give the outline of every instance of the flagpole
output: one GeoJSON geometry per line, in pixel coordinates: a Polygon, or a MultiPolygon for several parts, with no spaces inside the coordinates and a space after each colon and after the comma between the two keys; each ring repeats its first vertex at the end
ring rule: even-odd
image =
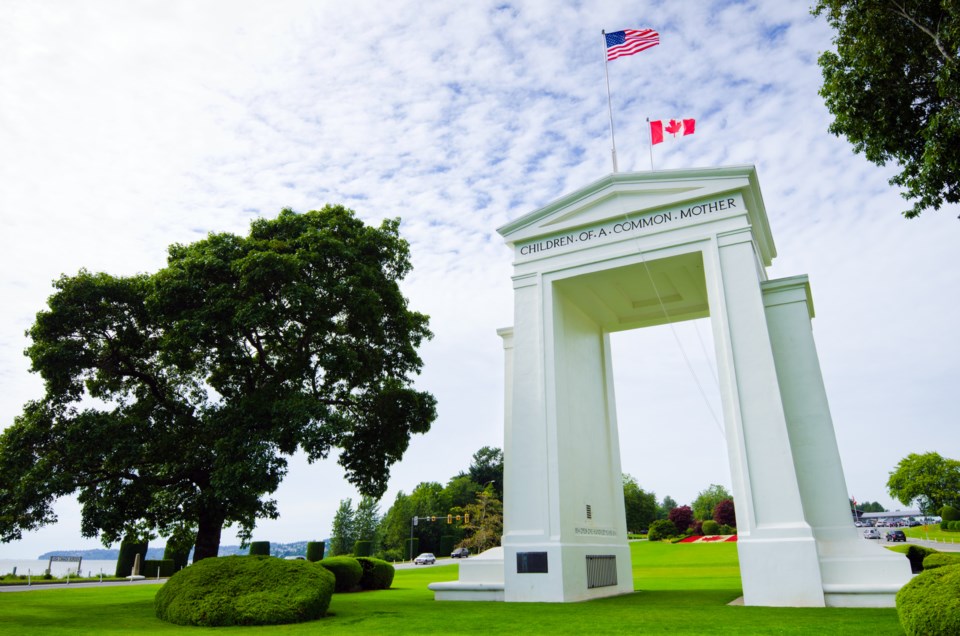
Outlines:
{"type": "Polygon", "coordinates": [[[607,55],[607,46],[605,30],[602,31],[604,46],[604,57],[606,85],[608,96],[608,109],[610,125],[611,141],[611,150],[613,173],[618,173],[616,149],[615,145],[614,124],[612,112],[612,103],[610,90],[608,66],[607,55]]]}
{"type": "Polygon", "coordinates": [[[646,120],[648,124],[648,133],[650,142],[649,146],[650,166],[651,172],[654,171],[653,156],[653,147],[652,130],[649,125],[650,121],[649,117],[647,117],[646,120]]]}

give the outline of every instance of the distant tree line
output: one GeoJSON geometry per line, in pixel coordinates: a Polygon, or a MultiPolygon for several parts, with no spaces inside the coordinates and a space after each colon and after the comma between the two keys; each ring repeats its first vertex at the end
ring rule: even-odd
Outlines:
{"type": "Polygon", "coordinates": [[[449,554],[455,547],[468,547],[474,554],[499,545],[502,536],[503,456],[501,449],[485,446],[474,454],[469,468],[453,476],[443,485],[438,482],[420,482],[410,494],[399,492],[390,508],[381,515],[377,501],[364,496],[355,508],[351,499],[342,500],[333,521],[329,549],[333,555],[357,553],[358,548],[389,561],[409,560],[412,552],[432,552],[440,555],[449,554]]]}

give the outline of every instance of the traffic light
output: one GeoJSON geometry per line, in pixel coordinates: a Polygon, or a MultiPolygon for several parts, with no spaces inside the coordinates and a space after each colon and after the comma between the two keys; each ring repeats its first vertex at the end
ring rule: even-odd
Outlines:
{"type": "Polygon", "coordinates": [[[455,517],[458,522],[461,521],[461,515],[456,515],[456,517],[455,517]]]}
{"type": "Polygon", "coordinates": [[[435,522],[436,520],[436,516],[432,516],[431,518],[431,522],[435,522]]]}
{"type": "Polygon", "coordinates": [[[447,522],[448,524],[452,524],[452,514],[448,514],[447,517],[447,522]]]}
{"type": "Polygon", "coordinates": [[[465,513],[464,516],[464,523],[469,523],[470,521],[470,517],[469,513],[465,513]]]}

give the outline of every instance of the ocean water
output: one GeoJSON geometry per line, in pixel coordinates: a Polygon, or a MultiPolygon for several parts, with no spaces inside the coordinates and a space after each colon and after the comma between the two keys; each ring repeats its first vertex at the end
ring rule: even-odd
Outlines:
{"type": "MultiPolygon", "coordinates": [[[[30,574],[34,576],[42,575],[50,564],[51,573],[55,577],[65,577],[69,569],[71,576],[75,576],[77,571],[77,562],[55,562],[51,564],[46,560],[30,560],[0,559],[0,575],[12,573],[16,567],[16,574],[30,574]]],[[[116,569],[116,560],[93,560],[83,559],[80,566],[82,576],[98,576],[101,572],[106,576],[113,576],[116,569]]]]}

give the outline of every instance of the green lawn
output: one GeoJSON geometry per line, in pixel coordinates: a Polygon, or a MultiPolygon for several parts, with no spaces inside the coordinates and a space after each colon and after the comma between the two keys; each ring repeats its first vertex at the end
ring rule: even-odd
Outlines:
{"type": "MultiPolygon", "coordinates": [[[[516,634],[846,634],[902,634],[894,609],[810,609],[731,607],[726,604],[741,595],[735,544],[653,544],[642,542],[631,544],[636,594],[575,604],[518,604],[471,602],[435,602],[426,587],[429,582],[456,579],[458,565],[398,571],[392,590],[333,596],[329,617],[310,623],[265,628],[223,628],[215,631],[279,634],[400,634],[409,633],[474,634],[509,631],[516,634]]],[[[153,617],[152,601],[157,587],[140,585],[125,587],[95,587],[0,594],[0,634],[196,634],[207,630],[169,625],[153,617]]]]}
{"type": "Polygon", "coordinates": [[[960,532],[947,532],[940,529],[939,524],[931,524],[925,527],[923,526],[918,526],[907,528],[902,528],[907,536],[912,538],[960,543],[960,532]]]}

